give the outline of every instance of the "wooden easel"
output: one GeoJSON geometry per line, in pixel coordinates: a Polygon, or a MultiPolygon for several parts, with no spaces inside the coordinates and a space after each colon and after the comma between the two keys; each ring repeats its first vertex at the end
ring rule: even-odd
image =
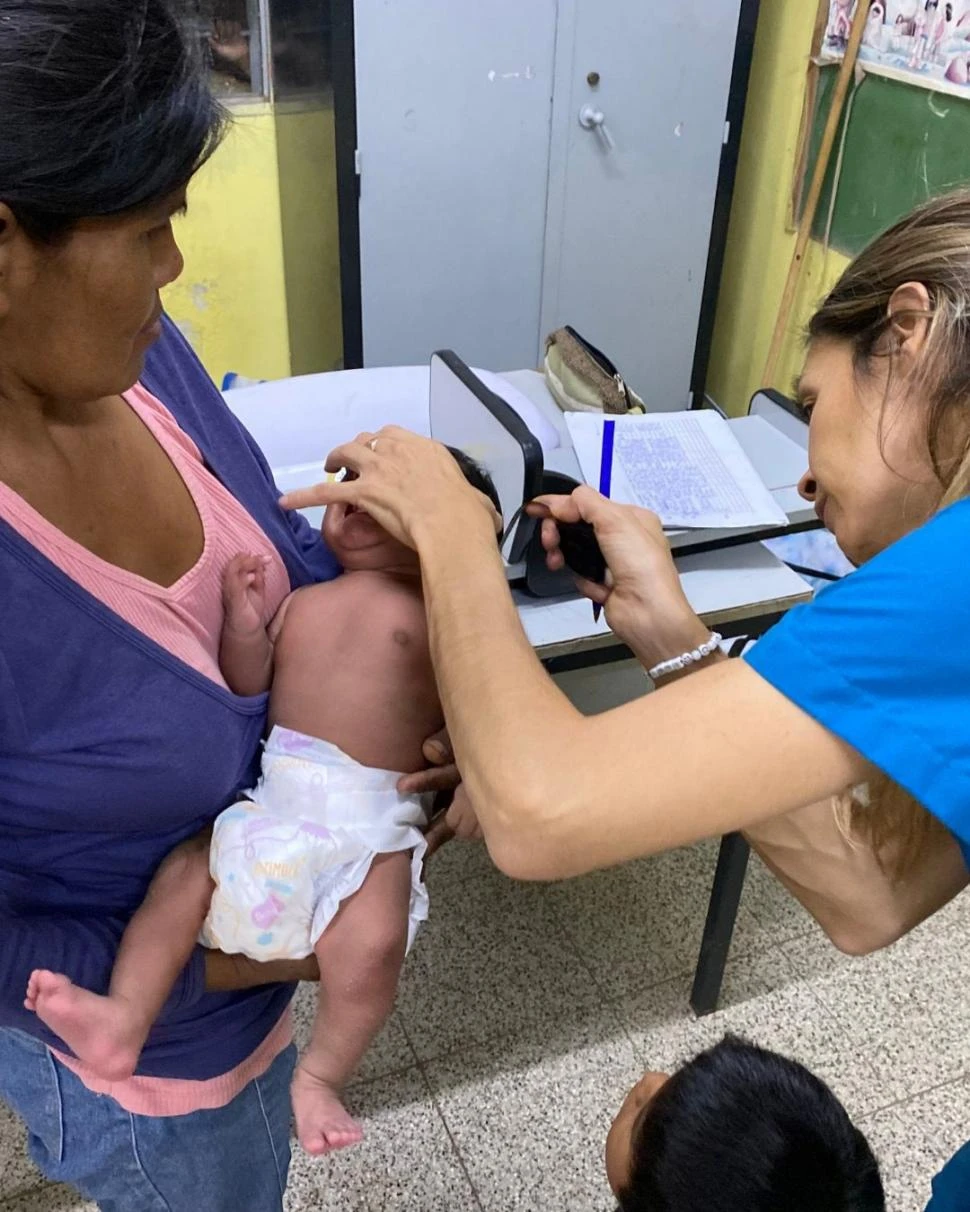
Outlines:
{"type": "Polygon", "coordinates": [[[869,10],[869,0],[857,0],[856,9],[845,54],[841,64],[814,169],[804,204],[797,232],[796,243],[777,316],[761,384],[767,387],[773,386],[779,359],[782,350],[804,260],[825,177],[845,103],[854,72],[869,10]]]}

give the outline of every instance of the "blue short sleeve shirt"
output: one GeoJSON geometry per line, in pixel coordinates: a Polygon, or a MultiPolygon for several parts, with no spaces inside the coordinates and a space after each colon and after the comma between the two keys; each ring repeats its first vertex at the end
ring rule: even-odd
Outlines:
{"type": "Polygon", "coordinates": [[[970,499],[950,506],[842,580],[824,589],[813,602],[793,610],[744,657],[752,668],[798,706],[853,747],[917,799],[956,836],[970,865],[970,499]]]}

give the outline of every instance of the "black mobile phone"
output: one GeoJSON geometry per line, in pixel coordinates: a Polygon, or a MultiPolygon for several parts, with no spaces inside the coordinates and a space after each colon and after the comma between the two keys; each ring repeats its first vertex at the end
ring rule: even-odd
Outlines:
{"type": "MultiPolygon", "coordinates": [[[[560,537],[560,546],[567,568],[574,574],[600,584],[604,583],[607,566],[591,523],[582,520],[576,523],[557,523],[560,537]]],[[[542,549],[537,526],[533,541],[528,576],[529,588],[541,596],[569,592],[571,581],[561,573],[550,574],[545,567],[545,553],[542,549]]],[[[570,495],[581,483],[564,472],[544,470],[542,482],[542,495],[570,495]]]]}
{"type": "Polygon", "coordinates": [[[584,520],[574,523],[558,523],[560,549],[567,567],[576,575],[594,583],[602,584],[605,582],[607,565],[598,541],[592,524],[584,520]]]}

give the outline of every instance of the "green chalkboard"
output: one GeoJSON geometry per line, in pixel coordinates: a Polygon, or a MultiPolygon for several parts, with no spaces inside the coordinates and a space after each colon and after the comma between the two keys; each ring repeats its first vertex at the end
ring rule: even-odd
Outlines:
{"type": "MultiPolygon", "coordinates": [[[[851,256],[860,251],[872,238],[929,196],[970,181],[970,101],[868,74],[855,92],[848,118],[848,128],[830,234],[831,246],[851,256]]],[[[835,84],[838,67],[823,68],[815,106],[804,191],[812,171],[835,84]]],[[[823,239],[828,222],[832,186],[841,137],[839,130],[812,232],[817,239],[823,239]]]]}

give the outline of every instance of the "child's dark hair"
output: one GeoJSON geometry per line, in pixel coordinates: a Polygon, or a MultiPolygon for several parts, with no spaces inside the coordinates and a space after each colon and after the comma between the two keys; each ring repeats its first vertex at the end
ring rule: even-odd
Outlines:
{"type": "Polygon", "coordinates": [[[127,212],[153,205],[181,189],[219,143],[228,115],[211,94],[201,32],[189,33],[185,18],[191,10],[188,0],[5,0],[0,0],[0,109],[5,127],[0,147],[0,200],[9,206],[29,236],[40,242],[54,242],[67,236],[78,220],[127,212]]]}
{"type": "Polygon", "coordinates": [[[630,1181],[619,1197],[621,1212],[884,1212],[885,1200],[878,1165],[868,1143],[831,1090],[801,1064],[728,1035],[721,1042],[681,1067],[656,1094],[634,1131],[630,1181]]]}
{"type": "Polygon", "coordinates": [[[483,466],[460,449],[449,446],[447,448],[458,464],[468,482],[491,501],[501,516],[502,506],[497,490],[490,474],[483,466]]]}

